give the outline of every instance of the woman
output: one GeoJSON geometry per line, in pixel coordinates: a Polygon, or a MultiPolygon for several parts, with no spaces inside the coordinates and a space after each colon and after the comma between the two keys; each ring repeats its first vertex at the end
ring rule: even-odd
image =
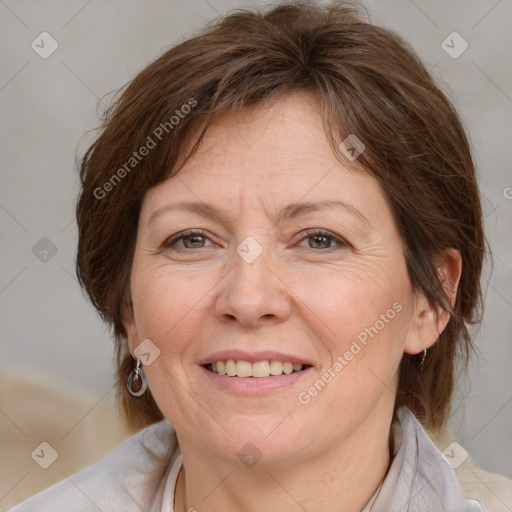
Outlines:
{"type": "Polygon", "coordinates": [[[77,216],[79,231],[77,271],[81,283],[104,320],[112,326],[117,346],[117,387],[128,420],[135,430],[147,427],[106,458],[14,508],[18,512],[33,510],[247,511],[482,511],[479,501],[463,497],[454,472],[423,429],[439,430],[448,418],[456,354],[465,359],[472,346],[467,326],[479,320],[481,266],[485,247],[479,193],[467,138],[455,111],[411,48],[393,32],[364,22],[354,8],[335,4],[325,7],[295,1],[262,13],[237,11],[166,52],[135,77],[106,114],[102,133],[83,158],[77,216]]]}

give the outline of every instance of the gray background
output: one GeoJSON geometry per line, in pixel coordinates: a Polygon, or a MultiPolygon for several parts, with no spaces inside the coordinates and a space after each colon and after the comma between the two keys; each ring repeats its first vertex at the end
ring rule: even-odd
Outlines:
{"type": "MultiPolygon", "coordinates": [[[[79,183],[74,165],[75,151],[81,154],[92,137],[83,133],[96,126],[102,96],[120,87],[169,46],[230,8],[265,3],[222,0],[154,1],[119,0],[105,1],[28,1],[0,0],[0,67],[1,157],[0,218],[1,256],[0,279],[1,348],[0,371],[35,375],[50,379],[55,375],[94,393],[98,401],[112,399],[112,341],[95,312],[82,295],[73,270],[77,237],[73,210],[79,183]],[[42,31],[48,31],[60,46],[48,59],[42,59],[30,45],[42,31]]],[[[510,59],[512,8],[511,0],[423,0],[366,1],[373,22],[392,28],[410,41],[458,109],[472,138],[484,200],[486,230],[496,260],[493,272],[485,271],[486,315],[477,338],[479,357],[471,362],[468,380],[461,381],[455,400],[456,410],[450,421],[452,429],[477,462],[487,469],[512,477],[512,344],[510,338],[512,311],[512,187],[510,164],[512,92],[510,59]],[[467,50],[455,60],[444,51],[440,43],[455,30],[470,44],[467,50]]]]}

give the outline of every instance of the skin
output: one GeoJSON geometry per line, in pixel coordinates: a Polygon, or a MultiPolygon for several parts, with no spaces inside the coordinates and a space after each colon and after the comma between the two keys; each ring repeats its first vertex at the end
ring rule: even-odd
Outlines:
{"type": "MultiPolygon", "coordinates": [[[[184,462],[176,488],[176,512],[194,507],[198,512],[330,510],[361,511],[372,496],[390,466],[388,440],[397,386],[399,362],[404,353],[417,354],[434,344],[450,318],[442,312],[438,321],[424,296],[412,290],[405,263],[401,240],[388,203],[373,177],[343,165],[330,150],[323,128],[319,104],[313,96],[293,93],[269,104],[222,117],[203,141],[199,152],[173,177],[149,190],[142,201],[131,279],[133,310],[125,319],[131,355],[143,339],[150,339],[161,353],[145,370],[149,387],[162,412],[176,430],[184,462]],[[241,396],[211,383],[197,362],[214,351],[226,349],[275,350],[305,357],[314,367],[292,385],[258,396],[241,396]],[[314,384],[351,345],[352,341],[397,302],[402,308],[307,405],[299,402],[297,396],[314,384]],[[277,223],[270,219],[287,204],[306,201],[321,202],[331,199],[344,201],[360,212],[367,220],[345,209],[328,208],[277,223]],[[165,208],[149,222],[152,213],[175,201],[203,201],[223,210],[221,218],[165,208]],[[264,251],[253,263],[246,263],[235,250],[247,236],[253,237],[264,251]],[[245,466],[236,455],[250,441],[261,453],[261,459],[252,467],[245,466]],[[189,229],[203,229],[205,237],[181,239],[166,247],[165,242],[173,235],[189,229]],[[306,231],[319,228],[342,240],[316,238],[306,231]]],[[[440,256],[440,269],[450,286],[453,303],[461,268],[459,252],[450,249],[440,256]]]]}

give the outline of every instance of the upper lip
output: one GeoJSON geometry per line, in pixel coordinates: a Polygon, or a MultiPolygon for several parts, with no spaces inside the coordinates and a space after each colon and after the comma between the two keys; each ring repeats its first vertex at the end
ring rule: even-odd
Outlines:
{"type": "Polygon", "coordinates": [[[284,362],[290,362],[293,364],[312,365],[312,363],[304,359],[304,358],[276,351],[263,351],[249,352],[242,350],[232,349],[230,350],[224,350],[213,353],[201,359],[198,363],[200,365],[204,365],[220,361],[234,360],[236,361],[240,360],[247,361],[252,363],[262,361],[269,361],[278,360],[284,362]]]}

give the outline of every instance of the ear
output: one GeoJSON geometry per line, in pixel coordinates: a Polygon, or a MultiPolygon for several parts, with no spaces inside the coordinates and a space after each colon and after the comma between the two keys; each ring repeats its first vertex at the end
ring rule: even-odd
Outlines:
{"type": "Polygon", "coordinates": [[[126,308],[123,314],[123,319],[122,321],[126,331],[127,335],[127,347],[134,360],[136,358],[134,352],[137,347],[140,343],[140,338],[137,327],[135,321],[133,307],[131,300],[130,305],[126,308]]]}
{"type": "MultiPolygon", "coordinates": [[[[404,348],[405,352],[409,354],[417,354],[431,347],[437,340],[446,327],[450,319],[450,314],[438,307],[431,306],[423,293],[419,292],[416,297],[413,316],[411,326],[409,330],[404,348]]],[[[442,282],[452,308],[454,308],[457,291],[462,269],[462,260],[459,250],[450,248],[443,251],[436,257],[435,262],[437,270],[442,282]]]]}

